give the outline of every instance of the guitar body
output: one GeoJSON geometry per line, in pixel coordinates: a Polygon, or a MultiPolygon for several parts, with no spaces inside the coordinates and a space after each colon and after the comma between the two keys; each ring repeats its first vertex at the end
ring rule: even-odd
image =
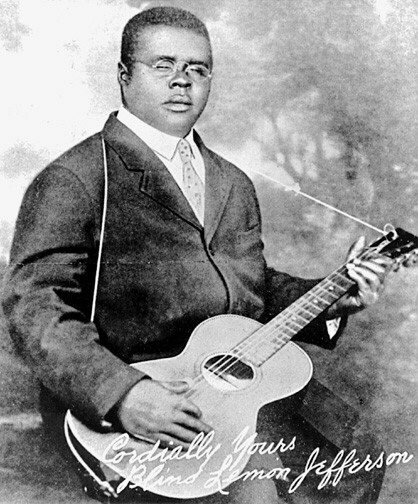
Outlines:
{"type": "MultiPolygon", "coordinates": [[[[191,399],[203,412],[203,420],[214,428],[214,434],[205,450],[195,451],[187,457],[163,461],[157,457],[158,452],[162,456],[171,452],[159,449],[153,451],[154,457],[147,456],[153,448],[152,443],[125,435],[122,442],[121,433],[98,433],[88,428],[68,412],[67,417],[68,426],[75,439],[98,460],[120,476],[124,480],[128,479],[134,484],[159,495],[175,498],[194,498],[206,496],[220,490],[219,485],[208,485],[211,474],[219,470],[231,454],[234,458],[234,471],[242,472],[251,454],[247,453],[239,459],[235,439],[243,432],[242,442],[256,432],[256,424],[259,409],[265,404],[291,396],[305,387],[312,377],[312,364],[308,356],[299,346],[290,342],[260,366],[245,360],[245,352],[239,360],[228,352],[262,326],[256,321],[236,315],[220,315],[203,322],[196,328],[183,352],[175,357],[142,362],[132,365],[158,381],[186,381],[195,389],[191,399]],[[221,376],[217,371],[224,362],[229,362],[225,373],[221,376]],[[137,469],[141,464],[137,457],[142,455],[144,461],[141,470],[137,469]],[[119,438],[119,444],[114,442],[119,438]]],[[[225,477],[231,474],[230,469],[225,469],[225,477]]]]}

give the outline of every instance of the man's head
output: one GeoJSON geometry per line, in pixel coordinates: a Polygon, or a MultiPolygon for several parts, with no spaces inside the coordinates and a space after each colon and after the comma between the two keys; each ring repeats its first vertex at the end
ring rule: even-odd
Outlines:
{"type": "Polygon", "coordinates": [[[142,12],[133,17],[126,25],[122,37],[121,59],[118,75],[124,105],[135,115],[149,124],[166,133],[176,136],[186,136],[204,109],[209,95],[212,64],[212,54],[209,36],[205,25],[191,13],[180,9],[168,7],[156,7],[142,12]]]}

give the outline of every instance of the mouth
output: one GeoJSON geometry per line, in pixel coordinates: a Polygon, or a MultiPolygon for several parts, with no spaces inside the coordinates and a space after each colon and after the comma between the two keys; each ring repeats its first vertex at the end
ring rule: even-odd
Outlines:
{"type": "Polygon", "coordinates": [[[192,106],[192,102],[188,97],[180,96],[175,96],[164,102],[165,106],[171,110],[180,112],[189,110],[192,106]]]}

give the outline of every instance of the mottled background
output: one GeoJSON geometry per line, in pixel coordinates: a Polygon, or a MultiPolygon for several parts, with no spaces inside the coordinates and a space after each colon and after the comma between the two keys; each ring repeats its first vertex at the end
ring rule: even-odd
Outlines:
{"type": "MultiPolygon", "coordinates": [[[[418,234],[418,120],[418,36],[418,2],[411,0],[197,0],[145,2],[133,0],[1,0],[0,11],[1,112],[0,117],[0,262],[4,271],[15,220],[23,191],[31,179],[47,162],[78,141],[101,128],[109,112],[120,105],[116,76],[120,34],[125,22],[141,8],[153,5],[175,5],[190,9],[207,22],[214,46],[215,72],[211,101],[198,126],[207,144],[237,164],[254,179],[261,203],[268,262],[293,274],[314,277],[326,274],[342,262],[348,245],[361,233],[373,239],[378,233],[279,187],[271,178],[293,185],[381,229],[388,221],[418,234]]],[[[334,353],[309,348],[316,365],[316,376],[360,411],[374,426],[389,451],[408,451],[418,457],[417,327],[418,271],[409,269],[391,277],[380,304],[352,318],[345,336],[334,353]]],[[[31,373],[12,353],[11,343],[3,329],[0,340],[0,503],[27,503],[84,502],[71,476],[42,444],[37,411],[37,397],[31,373]]],[[[384,504],[412,504],[418,501],[417,459],[407,465],[389,467],[380,502],[384,504]]]]}

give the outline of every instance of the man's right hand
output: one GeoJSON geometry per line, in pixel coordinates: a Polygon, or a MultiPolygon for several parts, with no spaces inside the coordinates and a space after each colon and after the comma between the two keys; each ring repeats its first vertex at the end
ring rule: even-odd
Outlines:
{"type": "Polygon", "coordinates": [[[129,391],[120,404],[118,411],[118,418],[123,428],[130,434],[156,441],[160,440],[162,446],[183,446],[186,450],[199,432],[208,433],[214,429],[201,420],[202,414],[199,408],[183,394],[190,388],[185,382],[161,382],[148,379],[142,379],[129,391]]]}

